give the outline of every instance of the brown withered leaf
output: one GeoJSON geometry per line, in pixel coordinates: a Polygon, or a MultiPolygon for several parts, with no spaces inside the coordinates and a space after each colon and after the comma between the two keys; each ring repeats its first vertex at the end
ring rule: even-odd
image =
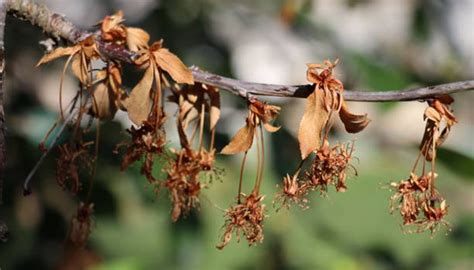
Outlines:
{"type": "Polygon", "coordinates": [[[148,43],[150,39],[150,38],[149,34],[142,29],[138,28],[128,27],[126,28],[127,38],[127,45],[130,51],[138,51],[142,49],[148,48],[148,43]]]}
{"type": "Polygon", "coordinates": [[[109,32],[113,29],[120,25],[124,20],[124,15],[122,11],[120,10],[115,13],[115,14],[110,16],[106,16],[101,22],[101,31],[104,32],[109,32]]]}
{"type": "Polygon", "coordinates": [[[323,129],[328,121],[329,113],[324,106],[324,95],[323,91],[319,90],[315,90],[307,98],[304,114],[300,123],[298,134],[298,138],[302,159],[304,159],[312,152],[320,148],[321,141],[321,134],[323,129]]]}
{"type": "Polygon", "coordinates": [[[111,119],[116,114],[117,108],[115,101],[116,98],[114,92],[107,86],[106,82],[101,82],[96,85],[93,91],[93,98],[94,96],[92,107],[92,111],[93,115],[100,119],[111,119]]]}
{"type": "Polygon", "coordinates": [[[158,50],[153,52],[156,62],[160,68],[164,70],[178,83],[194,84],[193,76],[191,72],[177,56],[172,53],[167,49],[161,48],[158,50]]]}
{"type": "Polygon", "coordinates": [[[209,97],[210,103],[210,113],[209,111],[210,117],[210,129],[214,129],[220,117],[220,98],[219,89],[214,87],[206,86],[207,88],[207,92],[209,97]]]}
{"type": "Polygon", "coordinates": [[[82,59],[80,54],[76,54],[73,58],[71,65],[71,69],[73,73],[79,80],[82,84],[87,84],[88,80],[88,72],[87,65],[84,60],[85,59],[82,59]]]}
{"type": "Polygon", "coordinates": [[[58,58],[69,55],[73,55],[77,53],[81,48],[80,46],[76,45],[77,46],[67,47],[64,48],[62,47],[57,48],[51,52],[43,56],[40,60],[36,65],[36,67],[37,67],[45,63],[47,63],[58,58]]]}
{"type": "Polygon", "coordinates": [[[149,112],[150,114],[151,104],[150,93],[154,78],[154,69],[152,64],[147,69],[142,79],[132,90],[129,97],[124,102],[127,109],[129,118],[134,124],[139,125],[148,118],[149,112]]]}
{"type": "Polygon", "coordinates": [[[230,143],[222,149],[221,154],[231,155],[239,153],[248,151],[252,145],[255,132],[255,126],[248,123],[247,122],[246,126],[242,127],[236,134],[232,139],[230,143]]]}
{"type": "Polygon", "coordinates": [[[367,114],[362,115],[358,115],[351,113],[348,109],[347,105],[344,101],[342,104],[341,110],[339,111],[339,115],[341,120],[344,124],[346,131],[350,133],[357,133],[361,131],[370,123],[370,119],[368,119],[367,114]]]}

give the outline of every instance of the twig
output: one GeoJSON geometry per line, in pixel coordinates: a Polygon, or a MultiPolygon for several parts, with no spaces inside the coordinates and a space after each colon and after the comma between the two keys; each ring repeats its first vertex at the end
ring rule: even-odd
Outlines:
{"type": "MultiPolygon", "coordinates": [[[[21,19],[29,21],[31,24],[39,26],[43,31],[55,37],[62,38],[70,42],[75,43],[84,38],[91,35],[97,35],[96,39],[101,53],[104,57],[128,63],[132,63],[137,56],[136,54],[116,45],[107,43],[101,40],[97,32],[89,32],[78,28],[63,16],[52,12],[44,6],[25,0],[6,0],[9,13],[21,19]]],[[[311,92],[311,85],[278,85],[247,82],[228,78],[207,72],[203,71],[196,67],[191,67],[196,82],[214,86],[245,98],[252,96],[305,97],[311,92]]],[[[451,94],[456,92],[474,90],[474,80],[469,80],[433,86],[404,90],[380,91],[376,92],[349,90],[344,91],[344,96],[347,101],[382,102],[391,101],[405,101],[420,100],[444,94],[451,94]]]]}
{"type": "Polygon", "coordinates": [[[40,158],[35,165],[28,175],[24,182],[23,188],[23,192],[25,196],[31,194],[31,191],[29,187],[29,184],[34,175],[44,160],[50,152],[55,146],[57,142],[63,133],[68,124],[69,124],[76,115],[78,111],[77,108],[76,110],[72,110],[69,114],[64,120],[63,124],[60,127],[57,133],[51,142],[48,148],[43,153],[40,158]]]}

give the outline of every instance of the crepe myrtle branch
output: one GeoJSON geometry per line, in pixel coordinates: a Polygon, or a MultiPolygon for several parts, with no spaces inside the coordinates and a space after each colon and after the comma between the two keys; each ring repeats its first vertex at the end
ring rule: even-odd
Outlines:
{"type": "MultiPolygon", "coordinates": [[[[132,63],[137,55],[118,46],[101,41],[100,36],[96,33],[86,31],[78,28],[63,16],[52,12],[46,7],[27,0],[5,0],[9,13],[16,17],[30,22],[31,24],[39,26],[45,32],[54,37],[64,39],[70,42],[75,43],[90,35],[96,35],[99,49],[104,56],[110,59],[128,63],[132,63]]],[[[245,98],[252,96],[299,97],[303,98],[309,95],[312,89],[312,85],[277,85],[247,82],[224,77],[201,70],[197,67],[191,67],[195,81],[205,84],[211,85],[245,98]]],[[[381,91],[375,92],[348,90],[344,92],[344,98],[348,101],[375,102],[402,101],[422,100],[445,94],[450,94],[474,89],[474,80],[469,80],[432,86],[403,90],[381,91]]]]}

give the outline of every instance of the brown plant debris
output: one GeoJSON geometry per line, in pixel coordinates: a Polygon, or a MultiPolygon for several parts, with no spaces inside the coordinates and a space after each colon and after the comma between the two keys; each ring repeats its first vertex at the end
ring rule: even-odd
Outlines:
{"type": "Polygon", "coordinates": [[[263,196],[252,193],[249,195],[242,194],[243,201],[234,206],[230,207],[225,213],[226,221],[224,226],[225,230],[220,243],[217,247],[218,249],[222,249],[231,241],[233,233],[235,234],[239,243],[241,234],[243,234],[248,242],[250,246],[262,242],[264,237],[263,232],[263,223],[265,215],[265,205],[261,203],[265,197],[263,196]]]}

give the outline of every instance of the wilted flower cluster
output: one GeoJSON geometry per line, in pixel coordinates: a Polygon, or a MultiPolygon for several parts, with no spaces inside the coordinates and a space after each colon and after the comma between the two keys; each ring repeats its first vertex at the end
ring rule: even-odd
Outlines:
{"type": "Polygon", "coordinates": [[[280,110],[279,106],[270,105],[255,99],[249,99],[248,115],[246,119],[246,125],[240,129],[227,145],[222,149],[221,153],[229,155],[244,152],[240,173],[239,186],[237,196],[237,205],[231,206],[226,212],[227,219],[225,225],[226,229],[221,244],[217,246],[220,249],[224,248],[231,239],[232,233],[234,230],[238,237],[242,231],[250,245],[263,241],[263,233],[264,205],[260,203],[264,198],[264,196],[259,195],[261,183],[263,179],[264,163],[264,156],[265,150],[264,146],[263,131],[264,127],[268,132],[274,132],[278,131],[280,127],[275,127],[271,123],[277,116],[280,110]],[[257,170],[255,182],[252,192],[247,197],[242,191],[242,186],[245,163],[248,151],[253,146],[254,136],[257,140],[257,170]]]}
{"type": "Polygon", "coordinates": [[[445,199],[439,193],[435,186],[435,181],[438,176],[435,170],[436,150],[446,139],[452,126],[456,123],[456,119],[448,107],[453,101],[449,96],[444,96],[437,99],[427,101],[429,105],[425,111],[424,117],[427,121],[422,141],[420,147],[420,152],[409,178],[397,183],[393,181],[390,185],[391,189],[396,192],[391,198],[391,210],[399,209],[400,214],[403,219],[403,225],[411,226],[415,226],[416,230],[408,230],[408,232],[422,232],[430,229],[432,234],[437,231],[440,225],[445,225],[449,230],[449,224],[443,219],[448,212],[448,206],[445,199]],[[421,177],[416,174],[417,167],[421,156],[423,157],[422,172],[421,177]],[[426,172],[426,163],[431,162],[431,169],[426,172]],[[444,123],[444,129],[440,129],[444,123]],[[395,206],[398,201],[399,205],[395,206]]]}
{"type": "Polygon", "coordinates": [[[89,147],[93,142],[88,143],[81,143],[76,145],[68,144],[60,145],[58,148],[59,152],[59,156],[57,160],[56,180],[59,186],[64,189],[68,189],[72,194],[76,194],[81,190],[80,171],[82,168],[85,171],[90,171],[92,167],[93,161],[91,158],[89,151],[89,147]]]}
{"type": "Polygon", "coordinates": [[[218,249],[222,249],[232,240],[232,233],[236,235],[238,241],[240,241],[241,232],[244,235],[250,245],[261,243],[264,237],[263,232],[263,222],[265,215],[265,205],[261,203],[265,196],[255,194],[255,192],[253,192],[247,196],[244,194],[240,194],[239,198],[243,197],[243,199],[235,205],[229,208],[225,213],[226,221],[224,227],[225,231],[222,237],[222,242],[217,247],[218,249]]]}
{"type": "Polygon", "coordinates": [[[319,64],[308,64],[307,80],[314,83],[314,90],[307,98],[305,112],[301,121],[298,136],[302,160],[294,175],[284,177],[284,189],[277,194],[275,203],[289,207],[288,203],[294,202],[306,209],[308,200],[306,197],[310,191],[318,190],[322,194],[326,193],[328,185],[335,185],[337,192],[343,192],[347,189],[346,184],[347,172],[349,168],[355,169],[350,163],[354,149],[354,143],[330,145],[328,138],[332,123],[331,116],[338,114],[345,127],[346,131],[350,133],[355,133],[364,129],[370,122],[366,115],[358,115],[350,113],[343,97],[343,84],[333,75],[333,69],[338,64],[325,61],[323,65],[319,64]],[[308,169],[300,176],[301,166],[309,158],[311,153],[315,154],[308,169]]]}
{"type": "Polygon", "coordinates": [[[206,186],[199,178],[200,172],[211,172],[214,166],[214,152],[209,153],[204,149],[198,152],[191,149],[184,148],[179,151],[175,160],[169,164],[165,170],[168,176],[163,184],[169,191],[171,200],[173,204],[172,217],[172,221],[177,221],[181,215],[187,215],[191,209],[197,207],[199,204],[199,197],[201,189],[206,186]]]}
{"type": "Polygon", "coordinates": [[[154,183],[158,180],[153,175],[152,171],[155,160],[158,155],[164,154],[164,146],[166,142],[166,134],[162,126],[163,126],[165,119],[162,112],[160,119],[156,122],[156,114],[154,114],[139,127],[137,128],[133,126],[129,129],[127,131],[132,137],[130,142],[123,143],[126,147],[126,152],[123,157],[121,165],[121,170],[127,169],[130,165],[139,160],[143,159],[143,163],[141,169],[141,174],[145,175],[150,183],[154,183]]]}

